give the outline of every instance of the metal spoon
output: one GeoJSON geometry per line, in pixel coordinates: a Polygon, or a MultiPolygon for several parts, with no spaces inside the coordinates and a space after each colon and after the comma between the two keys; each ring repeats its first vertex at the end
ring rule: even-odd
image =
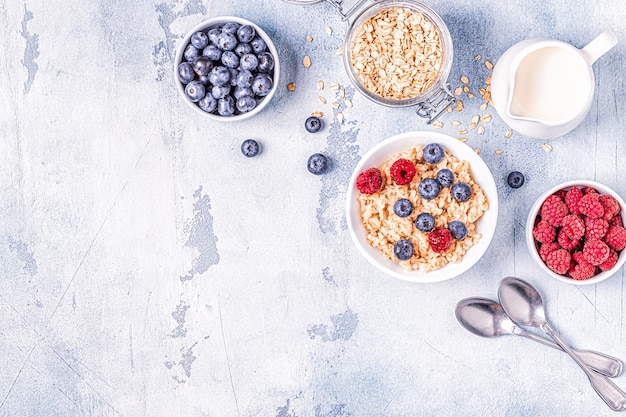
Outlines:
{"type": "MultiPolygon", "coordinates": [[[[472,297],[458,301],[455,311],[456,317],[462,326],[476,335],[484,337],[497,337],[510,334],[525,337],[556,349],[562,350],[560,346],[552,342],[527,331],[516,325],[497,302],[483,297],[472,297]]],[[[623,363],[619,359],[596,351],[572,349],[587,365],[595,371],[610,377],[617,377],[622,373],[623,363]]]]}
{"type": "Polygon", "coordinates": [[[626,409],[626,394],[610,380],[604,376],[592,371],[563,341],[546,320],[542,297],[536,289],[526,282],[518,278],[508,277],[501,281],[498,292],[500,303],[509,316],[518,324],[531,326],[539,328],[552,338],[584,371],[596,392],[612,410],[619,411],[626,409]]]}

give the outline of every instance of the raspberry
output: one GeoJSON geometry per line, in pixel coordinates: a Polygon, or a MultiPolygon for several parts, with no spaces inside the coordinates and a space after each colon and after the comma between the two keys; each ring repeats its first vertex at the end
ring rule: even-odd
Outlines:
{"type": "Polygon", "coordinates": [[[585,235],[585,239],[603,239],[607,232],[609,227],[609,223],[606,220],[598,218],[599,219],[586,218],[585,223],[586,230],[585,235]]]}
{"type": "Polygon", "coordinates": [[[591,194],[597,194],[598,192],[596,189],[590,186],[587,186],[582,189],[584,195],[591,194]]]}
{"type": "Polygon", "coordinates": [[[609,225],[612,226],[623,226],[623,220],[621,215],[619,214],[615,216],[609,221],[609,225]]]}
{"type": "Polygon", "coordinates": [[[594,276],[596,269],[594,265],[583,259],[581,259],[580,262],[576,263],[571,267],[569,271],[569,275],[575,280],[583,280],[588,279],[594,276]]]}
{"type": "Polygon", "coordinates": [[[553,195],[548,196],[541,206],[540,212],[542,220],[548,221],[551,225],[555,227],[559,227],[563,219],[568,213],[568,208],[559,196],[553,195]]]}
{"type": "Polygon", "coordinates": [[[599,195],[599,200],[604,209],[604,220],[610,220],[621,211],[621,207],[615,198],[610,195],[606,194],[599,195]]]}
{"type": "Polygon", "coordinates": [[[542,244],[539,250],[539,254],[542,260],[545,262],[548,255],[552,252],[560,248],[560,245],[556,242],[550,242],[552,243],[548,243],[542,244]]]}
{"type": "Polygon", "coordinates": [[[566,194],[564,200],[569,210],[573,214],[579,214],[579,209],[578,204],[583,195],[583,193],[581,189],[577,187],[572,187],[566,194]]]}
{"type": "Polygon", "coordinates": [[[567,273],[570,267],[571,255],[567,250],[563,249],[558,249],[547,255],[546,263],[547,267],[556,273],[562,275],[567,273]]]}
{"type": "Polygon", "coordinates": [[[594,265],[598,265],[604,262],[608,257],[610,253],[610,248],[602,240],[598,239],[590,239],[585,242],[583,253],[587,261],[594,265]]]}
{"type": "Polygon", "coordinates": [[[552,225],[546,221],[542,220],[534,227],[532,232],[533,236],[538,242],[546,244],[553,242],[556,236],[556,231],[552,225]]]}
{"type": "Polygon", "coordinates": [[[557,234],[557,240],[559,245],[564,249],[570,251],[576,248],[579,243],[579,239],[572,239],[570,236],[569,237],[565,228],[561,228],[557,234]]]}
{"type": "Polygon", "coordinates": [[[414,164],[410,161],[406,159],[402,158],[397,160],[391,165],[390,170],[390,174],[394,182],[399,185],[405,185],[410,183],[415,175],[416,171],[414,164]]]}
{"type": "Polygon", "coordinates": [[[574,214],[571,214],[564,217],[562,223],[562,230],[564,230],[567,236],[571,239],[577,240],[583,237],[585,233],[585,224],[583,220],[578,216],[574,214]]]}
{"type": "Polygon", "coordinates": [[[434,252],[439,253],[444,253],[449,249],[451,241],[451,235],[450,231],[446,228],[442,227],[434,230],[428,234],[428,239],[431,247],[434,252]]]}
{"type": "Polygon", "coordinates": [[[373,194],[377,192],[381,189],[382,183],[382,175],[380,171],[376,168],[370,168],[358,174],[356,181],[356,186],[359,191],[364,194],[373,194]]]}
{"type": "Polygon", "coordinates": [[[626,229],[621,226],[610,226],[606,234],[605,239],[606,242],[609,246],[617,251],[623,250],[626,246],[626,229]]]}
{"type": "Polygon", "coordinates": [[[567,191],[563,189],[560,189],[553,194],[558,197],[562,200],[564,201],[567,191]]]}
{"type": "Polygon", "coordinates": [[[597,266],[599,267],[601,271],[606,271],[611,269],[616,265],[618,258],[618,253],[613,250],[612,249],[608,257],[604,262],[597,266]]]}
{"type": "Polygon", "coordinates": [[[588,217],[593,218],[599,218],[604,216],[604,209],[599,199],[600,195],[596,193],[590,193],[584,195],[580,200],[578,205],[580,213],[588,217]]]}

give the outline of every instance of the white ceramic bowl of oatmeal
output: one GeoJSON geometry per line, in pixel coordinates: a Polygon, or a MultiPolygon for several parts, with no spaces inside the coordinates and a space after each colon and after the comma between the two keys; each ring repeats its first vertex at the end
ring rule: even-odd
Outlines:
{"type": "MultiPolygon", "coordinates": [[[[354,169],[347,192],[347,224],[352,239],[359,252],[374,266],[383,272],[397,278],[415,282],[437,282],[453,278],[467,271],[484,255],[491,241],[495,231],[498,213],[498,198],[496,184],[488,167],[475,151],[455,138],[439,133],[423,131],[417,131],[400,134],[386,139],[374,147],[365,154],[354,169]],[[442,265],[439,258],[423,248],[423,237],[416,236],[406,237],[414,242],[419,260],[438,264],[433,268],[429,267],[416,269],[408,269],[407,261],[401,262],[371,244],[372,234],[364,224],[360,198],[361,194],[356,185],[357,178],[360,173],[370,168],[383,166],[392,160],[412,150],[412,154],[419,153],[422,148],[430,143],[437,143],[445,150],[446,156],[438,166],[457,166],[464,167],[465,172],[456,172],[459,182],[462,177],[466,177],[474,190],[473,196],[467,203],[467,212],[476,211],[474,205],[480,206],[479,215],[466,223],[470,232],[464,240],[452,244],[442,265]],[[458,250],[462,255],[456,256],[458,250]]],[[[421,197],[413,194],[412,198],[416,207],[412,215],[401,221],[413,222],[419,212],[430,211],[427,207],[432,204],[443,206],[443,201],[432,200],[424,202],[424,206],[419,207],[421,197]]],[[[421,178],[430,177],[435,167],[431,166],[415,176],[411,184],[415,191],[421,178]]],[[[437,228],[447,223],[453,219],[443,213],[439,219],[435,213],[437,228]]],[[[391,211],[389,219],[393,216],[393,201],[387,201],[385,212],[391,211]]],[[[441,198],[450,195],[450,191],[441,192],[441,198]]],[[[424,234],[414,227],[410,233],[424,234]]],[[[389,175],[383,172],[383,177],[389,175]]]]}

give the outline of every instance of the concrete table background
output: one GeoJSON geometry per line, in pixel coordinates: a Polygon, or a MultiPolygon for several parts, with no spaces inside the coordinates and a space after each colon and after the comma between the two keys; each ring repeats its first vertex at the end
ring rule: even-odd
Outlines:
{"type": "MultiPolygon", "coordinates": [[[[442,130],[427,125],[409,109],[389,109],[367,101],[351,88],[336,50],[341,46],[347,26],[326,2],[306,7],[271,1],[70,2],[33,0],[3,3],[0,10],[2,68],[0,72],[0,355],[0,416],[215,416],[338,417],[355,416],[613,415],[588,384],[585,375],[562,353],[518,338],[482,339],[459,327],[452,310],[459,299],[475,294],[495,298],[499,279],[511,274],[529,280],[543,292],[549,317],[565,339],[578,348],[598,349],[625,359],[624,270],[602,284],[579,288],[552,281],[531,261],[524,242],[524,221],[533,200],[549,187],[573,178],[599,180],[626,197],[623,108],[626,6],[617,1],[428,1],[450,28],[456,53],[450,79],[454,88],[466,74],[475,95],[489,73],[483,61],[495,61],[513,43],[529,37],[554,37],[582,47],[607,27],[613,30],[621,43],[595,64],[596,92],[592,109],[582,125],[563,138],[548,141],[554,151],[544,152],[541,141],[515,134],[506,140],[507,128],[492,108],[479,112],[480,99],[465,100],[465,111],[444,115],[442,130]],[[500,209],[497,232],[486,255],[470,270],[456,279],[431,285],[408,283],[384,275],[368,264],[353,247],[345,224],[344,197],[350,173],[362,154],[384,138],[409,130],[433,130],[459,136],[452,119],[467,125],[474,114],[493,114],[484,136],[470,130],[467,144],[479,150],[498,183],[500,209]],[[212,123],[191,112],[178,95],[172,81],[174,50],[188,29],[207,17],[234,14],[257,22],[276,40],[283,71],[280,88],[267,109],[246,123],[212,123]],[[339,124],[330,105],[320,105],[317,95],[333,100],[332,82],[341,83],[355,107],[341,108],[346,120],[339,124]],[[306,158],[319,150],[332,157],[333,170],[320,178],[305,171],[306,158]],[[303,119],[317,109],[325,112],[326,129],[315,135],[304,132],[303,119]],[[258,158],[246,159],[239,152],[240,141],[251,136],[263,142],[264,151],[258,158]],[[513,192],[505,185],[505,175],[514,168],[526,173],[527,185],[513,192]],[[306,53],[314,63],[306,70],[300,62],[306,53]],[[327,83],[322,93],[315,88],[319,78],[327,83]],[[294,93],[285,87],[295,81],[294,93]]],[[[626,375],[615,380],[626,389],[626,375]]]]}

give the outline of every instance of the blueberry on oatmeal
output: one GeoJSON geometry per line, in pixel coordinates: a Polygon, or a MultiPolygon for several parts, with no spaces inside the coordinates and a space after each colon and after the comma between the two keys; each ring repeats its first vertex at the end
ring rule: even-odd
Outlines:
{"type": "Polygon", "coordinates": [[[412,213],[413,209],[413,205],[410,200],[406,199],[407,198],[403,198],[396,201],[393,208],[395,214],[400,217],[406,217],[410,215],[412,213]]]}
{"type": "Polygon", "coordinates": [[[408,260],[413,256],[414,252],[414,246],[409,240],[405,239],[400,239],[402,240],[397,241],[394,247],[394,255],[400,260],[408,260]]]}

